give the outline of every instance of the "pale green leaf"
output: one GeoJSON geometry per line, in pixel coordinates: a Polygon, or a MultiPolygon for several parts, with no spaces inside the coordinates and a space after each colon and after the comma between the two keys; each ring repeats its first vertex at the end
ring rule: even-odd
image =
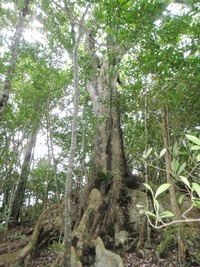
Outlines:
{"type": "Polygon", "coordinates": [[[200,150],[200,146],[196,145],[194,146],[193,147],[192,145],[191,150],[200,150]]]}
{"type": "Polygon", "coordinates": [[[166,148],[163,148],[160,153],[159,156],[160,157],[162,157],[165,153],[167,151],[166,148]]]}
{"type": "Polygon", "coordinates": [[[200,154],[198,154],[196,158],[197,161],[200,161],[200,154]]]}
{"type": "Polygon", "coordinates": [[[185,176],[179,176],[182,182],[189,188],[191,188],[190,185],[189,181],[188,180],[185,176]]]}
{"type": "Polygon", "coordinates": [[[183,163],[180,167],[177,173],[178,175],[182,173],[186,166],[186,163],[183,163]]]}
{"type": "Polygon", "coordinates": [[[173,159],[171,163],[172,171],[175,173],[177,173],[179,167],[179,163],[178,160],[174,159],[173,159]]]}
{"type": "Polygon", "coordinates": [[[178,143],[176,142],[173,147],[173,155],[177,156],[176,155],[178,154],[178,148],[179,150],[178,145],[178,143]]]}
{"type": "Polygon", "coordinates": [[[200,201],[194,200],[193,202],[195,206],[199,209],[200,209],[200,201]]]}
{"type": "Polygon", "coordinates": [[[200,198],[200,185],[196,183],[192,183],[192,187],[193,187],[195,191],[198,195],[200,198]]]}
{"type": "Polygon", "coordinates": [[[171,212],[169,211],[165,211],[160,214],[159,215],[160,218],[165,218],[172,217],[175,215],[171,212]]]}
{"type": "Polygon", "coordinates": [[[151,186],[146,183],[143,183],[146,188],[151,191],[153,197],[154,195],[152,188],[150,187],[151,186]]]}
{"type": "Polygon", "coordinates": [[[156,150],[154,153],[154,154],[158,159],[158,154],[156,150]]]}
{"type": "Polygon", "coordinates": [[[149,216],[151,216],[155,218],[156,218],[156,215],[149,211],[145,211],[145,214],[149,216]]]}
{"type": "Polygon", "coordinates": [[[148,150],[144,152],[143,157],[146,158],[150,155],[153,149],[154,148],[149,148],[148,150]]]}
{"type": "Polygon", "coordinates": [[[160,185],[155,194],[155,198],[159,197],[157,196],[159,195],[168,189],[170,185],[169,183],[164,183],[166,184],[162,184],[161,187],[160,185]]]}
{"type": "Polygon", "coordinates": [[[178,203],[181,204],[182,204],[183,200],[185,196],[185,195],[186,194],[182,195],[178,198],[178,203]]]}
{"type": "Polygon", "coordinates": [[[185,148],[187,146],[185,140],[182,140],[182,143],[185,148]]]}
{"type": "Polygon", "coordinates": [[[191,135],[186,135],[187,139],[188,139],[197,145],[200,146],[200,139],[195,136],[191,135]]]}
{"type": "Polygon", "coordinates": [[[154,203],[154,207],[157,214],[159,211],[159,201],[158,203],[157,199],[153,199],[154,203]]]}

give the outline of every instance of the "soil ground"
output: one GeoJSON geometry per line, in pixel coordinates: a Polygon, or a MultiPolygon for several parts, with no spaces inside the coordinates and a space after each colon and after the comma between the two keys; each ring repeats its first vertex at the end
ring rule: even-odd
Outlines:
{"type": "MultiPolygon", "coordinates": [[[[155,249],[151,248],[151,249],[145,251],[146,255],[145,256],[143,251],[137,254],[135,253],[125,253],[123,256],[124,267],[163,267],[165,266],[168,267],[178,267],[179,265],[177,259],[177,254],[174,250],[174,252],[170,259],[161,259],[157,260],[155,255],[155,249]]],[[[14,251],[25,246],[29,239],[33,229],[29,227],[30,228],[20,228],[20,227],[7,231],[9,232],[0,231],[0,255],[14,251]]],[[[56,258],[59,248],[56,244],[51,245],[46,248],[41,249],[36,251],[31,261],[28,266],[31,267],[50,267],[56,258]]],[[[1,267],[5,266],[0,266],[1,267]]],[[[83,266],[86,267],[88,266],[83,266]]]]}

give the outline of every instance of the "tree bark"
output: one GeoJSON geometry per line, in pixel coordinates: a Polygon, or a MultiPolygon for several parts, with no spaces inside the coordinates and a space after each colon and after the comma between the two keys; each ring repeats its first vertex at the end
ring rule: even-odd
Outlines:
{"type": "MultiPolygon", "coordinates": [[[[87,35],[86,46],[87,53],[94,59],[92,69],[93,74],[87,82],[87,89],[90,95],[92,101],[94,113],[96,120],[96,127],[94,155],[94,164],[95,168],[94,173],[94,177],[91,188],[94,187],[99,188],[103,197],[107,194],[109,188],[110,207],[108,213],[114,219],[116,201],[119,199],[124,177],[125,177],[127,169],[122,136],[122,131],[120,125],[120,119],[119,104],[117,88],[117,83],[118,77],[117,66],[122,58],[120,50],[113,54],[111,59],[98,58],[95,54],[95,42],[91,31],[91,33],[87,35]],[[104,174],[105,179],[101,179],[102,173],[104,174]],[[103,62],[100,65],[99,62],[103,62]]],[[[115,51],[117,46],[116,45],[113,51],[115,51]]],[[[111,219],[110,223],[112,223],[111,219]]]]}
{"type": "MultiPolygon", "coordinates": [[[[78,127],[78,123],[79,101],[80,92],[79,83],[79,76],[78,55],[78,51],[80,42],[82,37],[84,20],[90,6],[90,4],[87,4],[85,10],[79,23],[77,38],[76,37],[73,53],[74,80],[74,105],[73,124],[72,128],[71,141],[70,152],[68,162],[67,174],[65,186],[65,236],[64,240],[65,250],[63,260],[63,267],[71,267],[71,243],[72,223],[72,217],[71,196],[72,182],[73,170],[74,160],[76,148],[77,141],[78,127]]],[[[71,8],[69,5],[69,11],[71,8]]]]}
{"type": "Polygon", "coordinates": [[[163,107],[161,110],[162,123],[163,139],[164,144],[164,148],[166,148],[165,156],[166,170],[166,177],[167,183],[171,184],[170,185],[169,189],[171,206],[173,212],[175,216],[175,219],[180,219],[180,212],[178,208],[176,197],[176,194],[174,184],[171,178],[172,169],[171,166],[171,155],[169,151],[170,146],[169,133],[168,134],[169,129],[167,120],[167,116],[165,111],[163,107]]]}
{"type": "Polygon", "coordinates": [[[13,198],[11,202],[10,213],[9,219],[13,221],[11,222],[13,223],[17,222],[19,218],[21,208],[24,198],[27,180],[30,169],[30,165],[32,160],[34,147],[35,147],[36,139],[37,135],[38,125],[35,125],[31,136],[28,144],[26,150],[23,163],[22,165],[21,174],[19,179],[17,183],[17,185],[15,189],[13,198]]]}
{"type": "Polygon", "coordinates": [[[26,20],[25,18],[28,13],[29,9],[29,1],[31,0],[25,0],[23,8],[19,11],[19,17],[15,32],[10,49],[11,55],[9,62],[9,64],[4,84],[2,91],[0,95],[0,121],[2,120],[9,97],[9,96],[11,89],[12,82],[14,75],[19,53],[18,51],[23,32],[25,25],[26,20]]]}
{"type": "MultiPolygon", "coordinates": [[[[162,123],[163,137],[164,146],[166,149],[165,155],[166,171],[166,177],[167,183],[171,184],[170,185],[169,190],[171,207],[173,212],[175,216],[175,220],[180,220],[181,218],[181,214],[178,205],[176,197],[176,192],[174,184],[171,178],[172,169],[171,164],[171,155],[169,151],[170,145],[169,127],[168,126],[167,114],[164,107],[161,110],[162,123]]],[[[178,233],[177,238],[179,249],[179,254],[180,266],[182,267],[184,263],[185,259],[186,245],[183,239],[182,238],[182,232],[183,230],[181,224],[178,224],[178,233]]]]}

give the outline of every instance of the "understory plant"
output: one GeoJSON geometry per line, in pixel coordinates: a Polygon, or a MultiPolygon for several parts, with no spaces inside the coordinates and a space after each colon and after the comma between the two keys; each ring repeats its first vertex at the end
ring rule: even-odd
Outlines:
{"type": "MultiPolygon", "coordinates": [[[[174,224],[178,224],[188,222],[200,222],[200,218],[191,218],[187,216],[190,211],[195,207],[200,209],[200,139],[193,135],[186,135],[186,139],[182,140],[182,147],[175,143],[173,147],[170,151],[172,157],[171,166],[173,171],[169,174],[172,176],[174,183],[181,193],[177,200],[180,205],[181,205],[186,197],[190,199],[191,205],[187,210],[183,211],[181,215],[181,219],[173,219],[167,222],[162,219],[174,218],[174,214],[168,210],[161,210],[161,202],[159,202],[158,197],[166,191],[171,186],[168,182],[160,185],[155,192],[152,187],[148,183],[144,183],[144,185],[149,192],[150,192],[153,204],[153,211],[146,209],[142,205],[138,205],[138,208],[140,208],[140,212],[145,214],[148,220],[149,224],[153,227],[158,229],[174,224]]],[[[159,155],[155,150],[154,152],[155,158],[148,163],[147,159],[154,150],[151,148],[145,152],[143,156],[143,160],[146,164],[155,168],[158,168],[154,162],[162,157],[165,153],[167,149],[162,149],[159,155]]]]}

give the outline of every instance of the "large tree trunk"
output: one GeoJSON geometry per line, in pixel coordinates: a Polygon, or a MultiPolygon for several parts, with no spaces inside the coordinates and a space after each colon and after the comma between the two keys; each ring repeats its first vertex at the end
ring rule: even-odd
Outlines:
{"type": "Polygon", "coordinates": [[[118,215],[115,211],[116,203],[119,198],[122,187],[122,182],[126,172],[126,164],[123,146],[122,133],[120,126],[120,117],[118,104],[117,87],[117,74],[115,71],[110,77],[108,74],[109,63],[104,62],[101,67],[99,76],[95,79],[88,81],[87,87],[92,99],[95,114],[97,123],[95,138],[94,164],[95,168],[93,186],[100,189],[102,196],[108,196],[110,205],[107,212],[108,218],[106,219],[111,225],[117,218],[113,215],[118,215]]]}
{"type": "MultiPolygon", "coordinates": [[[[94,155],[94,164],[95,168],[93,185],[98,188],[99,188],[103,196],[105,196],[109,187],[108,188],[108,183],[112,184],[110,199],[110,203],[115,204],[120,195],[120,193],[122,186],[122,181],[126,173],[126,163],[122,136],[122,132],[120,126],[120,120],[119,105],[117,87],[118,74],[117,71],[117,65],[120,61],[120,57],[113,53],[112,56],[112,60],[108,58],[106,59],[97,57],[94,52],[95,46],[95,42],[91,33],[87,35],[86,48],[88,53],[93,59],[93,69],[94,75],[91,75],[92,78],[88,79],[87,84],[87,89],[90,95],[92,101],[94,113],[96,120],[96,127],[94,155]]],[[[121,53],[118,50],[118,55],[121,53]]]]}

